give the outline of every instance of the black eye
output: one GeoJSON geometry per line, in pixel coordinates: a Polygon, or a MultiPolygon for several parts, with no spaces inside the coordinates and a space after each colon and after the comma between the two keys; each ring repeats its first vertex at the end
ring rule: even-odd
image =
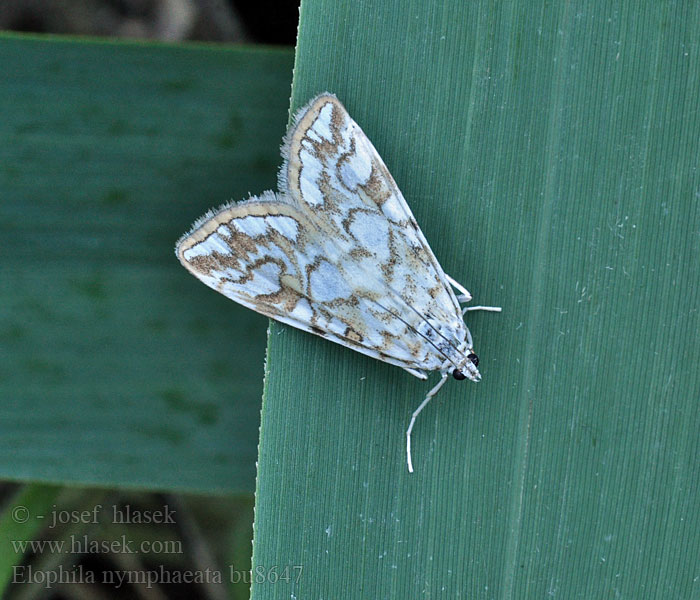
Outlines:
{"type": "Polygon", "coordinates": [[[466,375],[465,375],[458,369],[454,369],[453,374],[452,372],[453,377],[457,380],[462,380],[466,379],[466,375]]]}
{"type": "Polygon", "coordinates": [[[478,367],[479,361],[479,359],[477,355],[473,353],[470,353],[467,358],[476,366],[478,367]]]}

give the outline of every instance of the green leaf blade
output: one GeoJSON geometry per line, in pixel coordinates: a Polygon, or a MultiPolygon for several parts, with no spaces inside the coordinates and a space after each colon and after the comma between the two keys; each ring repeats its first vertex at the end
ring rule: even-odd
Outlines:
{"type": "Polygon", "coordinates": [[[266,320],[203,287],[177,263],[173,250],[176,240],[208,208],[274,185],[286,115],[292,56],[290,50],[262,50],[45,40],[3,34],[0,45],[4,68],[0,104],[0,136],[5,142],[0,150],[0,235],[3,240],[3,271],[0,280],[0,455],[0,476],[6,479],[216,493],[244,493],[253,491],[266,320]]]}
{"type": "Polygon", "coordinates": [[[698,431],[700,259],[697,159],[700,149],[700,116],[693,107],[700,83],[697,8],[657,4],[637,14],[632,3],[586,5],[425,3],[409,10],[399,3],[338,5],[309,1],[302,7],[293,92],[294,108],[325,88],[336,93],[382,154],[445,270],[471,290],[477,303],[502,305],[504,313],[466,316],[483,366],[480,385],[450,383],[419,418],[413,438],[416,473],[410,477],[405,469],[404,434],[410,415],[431,386],[397,369],[288,328],[272,325],[262,419],[253,566],[304,565],[302,579],[292,587],[253,582],[253,597],[417,597],[520,598],[560,596],[692,597],[699,545],[697,530],[698,431]]]}

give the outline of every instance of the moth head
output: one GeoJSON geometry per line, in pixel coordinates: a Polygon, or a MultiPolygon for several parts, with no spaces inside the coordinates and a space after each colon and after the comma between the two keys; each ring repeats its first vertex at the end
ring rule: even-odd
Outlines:
{"type": "Polygon", "coordinates": [[[479,358],[475,353],[471,352],[466,357],[463,363],[452,371],[453,377],[457,380],[463,380],[468,378],[473,381],[478,382],[481,377],[477,368],[479,363],[479,358]]]}

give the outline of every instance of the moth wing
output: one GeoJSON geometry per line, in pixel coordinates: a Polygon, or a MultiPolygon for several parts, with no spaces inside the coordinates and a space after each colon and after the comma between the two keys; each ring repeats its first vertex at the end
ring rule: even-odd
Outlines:
{"type": "Polygon", "coordinates": [[[392,296],[371,277],[364,275],[368,266],[362,257],[348,259],[334,237],[329,237],[284,197],[269,193],[246,202],[223,206],[218,211],[205,215],[177,244],[176,253],[183,266],[204,283],[229,298],[266,316],[333,341],[380,360],[402,367],[418,377],[426,379],[425,371],[439,368],[444,359],[437,346],[426,337],[424,322],[405,310],[398,298],[392,296]]]}
{"type": "Polygon", "coordinates": [[[318,96],[297,113],[295,123],[287,135],[282,153],[285,161],[280,172],[280,189],[286,189],[296,204],[315,221],[320,221],[347,249],[362,248],[372,252],[388,288],[436,322],[452,322],[457,329],[461,328],[461,310],[442,268],[433,253],[395,181],[372,143],[334,95],[326,93],[318,96]]]}

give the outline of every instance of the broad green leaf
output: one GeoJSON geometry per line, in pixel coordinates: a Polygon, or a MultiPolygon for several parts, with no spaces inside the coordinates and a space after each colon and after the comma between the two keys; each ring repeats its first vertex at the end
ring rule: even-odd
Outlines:
{"type": "Polygon", "coordinates": [[[257,445],[266,320],[205,288],[183,270],[172,253],[177,238],[208,208],[274,185],[287,112],[292,61],[289,50],[206,47],[40,40],[7,35],[0,38],[0,141],[0,235],[2,242],[0,294],[0,478],[210,492],[252,491],[257,445]]]}
{"type": "Polygon", "coordinates": [[[467,317],[481,361],[482,383],[450,382],[420,417],[413,435],[415,474],[406,472],[404,432],[410,416],[432,384],[328,342],[283,326],[271,326],[261,429],[253,566],[253,598],[697,598],[700,566],[698,460],[700,373],[700,179],[697,172],[700,146],[700,5],[690,3],[578,2],[353,2],[303,1],[293,87],[294,108],[324,89],[336,93],[382,154],[446,271],[469,288],[477,303],[502,305],[503,314],[473,313],[467,317]],[[274,582],[265,573],[298,564],[304,569],[298,581],[274,582]]]}

